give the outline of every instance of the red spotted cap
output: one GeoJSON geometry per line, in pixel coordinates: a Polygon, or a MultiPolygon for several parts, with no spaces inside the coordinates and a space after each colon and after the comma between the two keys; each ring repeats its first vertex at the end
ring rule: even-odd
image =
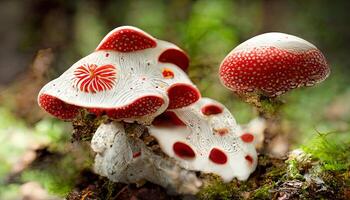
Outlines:
{"type": "Polygon", "coordinates": [[[181,166],[189,170],[201,171],[205,173],[215,173],[222,177],[224,181],[230,181],[235,177],[241,180],[246,180],[254,170],[257,162],[257,158],[254,143],[254,137],[246,136],[242,136],[245,139],[241,139],[241,129],[236,123],[235,119],[224,105],[214,100],[207,98],[202,98],[191,106],[178,109],[168,110],[155,118],[152,125],[149,129],[149,133],[156,138],[163,152],[169,156],[178,160],[181,166]]]}
{"type": "Polygon", "coordinates": [[[189,105],[197,101],[201,96],[198,90],[188,77],[185,71],[188,66],[189,60],[185,52],[174,44],[164,41],[156,39],[147,33],[137,28],[129,26],[123,26],[113,30],[103,39],[94,52],[83,58],[74,64],[65,72],[59,77],[45,85],[40,92],[38,98],[39,105],[49,113],[61,119],[68,120],[74,119],[78,115],[80,110],[84,109],[89,112],[98,115],[107,115],[111,118],[118,120],[133,121],[149,124],[157,116],[162,113],[167,109],[181,108],[189,105]]]}
{"type": "Polygon", "coordinates": [[[225,86],[234,91],[241,94],[255,92],[266,96],[273,97],[280,95],[294,88],[305,86],[311,86],[322,81],[328,77],[330,69],[323,54],[312,44],[298,37],[282,33],[266,33],[254,37],[244,42],[231,51],[222,62],[220,67],[219,74],[222,82],[225,86]]]}

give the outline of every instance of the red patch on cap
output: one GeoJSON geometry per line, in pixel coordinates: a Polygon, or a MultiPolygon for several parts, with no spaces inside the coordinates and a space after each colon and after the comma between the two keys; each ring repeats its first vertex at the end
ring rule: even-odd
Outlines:
{"type": "Polygon", "coordinates": [[[189,64],[189,59],[187,55],[183,51],[176,49],[166,49],[159,57],[159,62],[167,63],[171,63],[176,65],[182,69],[183,71],[187,71],[189,64]]]}
{"type": "Polygon", "coordinates": [[[218,129],[214,129],[214,132],[220,136],[224,136],[229,133],[229,129],[227,128],[222,128],[218,129]]]}
{"type": "Polygon", "coordinates": [[[249,164],[253,164],[253,160],[252,156],[248,155],[246,155],[245,158],[249,163],[249,164]]]}
{"type": "Polygon", "coordinates": [[[151,37],[147,35],[142,31],[137,30],[129,28],[121,28],[123,29],[118,29],[112,33],[108,34],[108,38],[103,39],[103,40],[96,50],[112,50],[122,52],[131,52],[145,49],[150,48],[154,48],[157,44],[155,40],[151,37]]]}
{"type": "Polygon", "coordinates": [[[137,158],[137,157],[141,156],[141,152],[136,152],[134,153],[133,154],[133,158],[137,158]]]}
{"type": "Polygon", "coordinates": [[[213,115],[222,113],[223,111],[222,107],[214,104],[209,104],[211,105],[206,105],[201,108],[201,111],[203,114],[208,116],[209,115],[213,115]]]}
{"type": "Polygon", "coordinates": [[[242,141],[247,143],[251,143],[254,139],[254,135],[253,135],[249,133],[244,133],[244,134],[240,136],[242,141]]]}
{"type": "Polygon", "coordinates": [[[227,157],[225,153],[221,150],[216,148],[214,148],[210,151],[209,158],[210,160],[217,164],[225,164],[227,161],[227,157]]]}
{"type": "Polygon", "coordinates": [[[98,66],[94,64],[84,64],[76,69],[74,72],[74,86],[80,90],[81,91],[88,93],[94,93],[108,90],[112,89],[115,83],[116,70],[114,66],[112,65],[106,65],[98,66]]]}
{"type": "Polygon", "coordinates": [[[152,123],[154,126],[163,127],[180,126],[186,126],[186,124],[177,116],[175,112],[171,111],[165,111],[165,112],[155,118],[152,123]]]}
{"type": "Polygon", "coordinates": [[[250,92],[254,91],[261,92],[268,96],[277,96],[297,87],[306,86],[310,86],[325,79],[328,75],[330,70],[322,53],[318,50],[310,50],[302,53],[292,52],[274,47],[261,47],[245,51],[233,52],[226,57],[220,67],[220,77],[224,85],[233,90],[239,92],[250,92]]]}
{"type": "Polygon", "coordinates": [[[174,77],[174,72],[170,69],[165,68],[165,69],[162,70],[162,74],[164,78],[169,79],[175,78],[174,77]]]}
{"type": "Polygon", "coordinates": [[[193,158],[195,157],[195,153],[192,148],[188,145],[184,143],[180,142],[176,142],[175,144],[174,142],[173,149],[176,155],[180,157],[181,158],[185,158],[183,159],[189,158],[193,158]]]}
{"type": "Polygon", "coordinates": [[[39,105],[46,111],[52,115],[60,119],[67,120],[75,118],[78,115],[80,108],[77,106],[72,105],[68,104],[61,100],[53,96],[45,94],[41,94],[39,97],[39,105]]]}
{"type": "Polygon", "coordinates": [[[169,104],[168,109],[175,109],[184,107],[189,105],[199,100],[200,96],[201,96],[198,90],[192,86],[187,84],[178,83],[171,86],[168,90],[169,104]]]}
{"type": "Polygon", "coordinates": [[[157,96],[144,96],[125,106],[120,108],[113,109],[93,108],[89,108],[88,111],[93,113],[97,115],[107,114],[110,118],[119,119],[124,118],[128,118],[139,117],[151,114],[155,112],[164,104],[164,100],[161,98],[157,96]]]}

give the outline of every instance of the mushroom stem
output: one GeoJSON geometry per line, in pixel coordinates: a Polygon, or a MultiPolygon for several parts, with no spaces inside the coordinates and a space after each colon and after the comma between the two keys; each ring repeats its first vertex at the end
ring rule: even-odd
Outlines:
{"type": "Polygon", "coordinates": [[[256,108],[258,112],[260,117],[267,119],[271,118],[275,118],[279,113],[280,108],[284,105],[284,101],[280,100],[279,98],[273,97],[269,97],[262,94],[254,93],[242,93],[236,92],[241,99],[247,103],[252,105],[256,108]]]}
{"type": "Polygon", "coordinates": [[[283,135],[283,130],[282,126],[281,113],[280,114],[281,107],[285,104],[282,100],[277,97],[268,97],[263,95],[259,95],[257,100],[254,105],[257,109],[260,117],[264,118],[266,121],[267,127],[264,132],[264,138],[263,143],[261,146],[260,153],[268,154],[269,155],[279,157],[277,156],[282,156],[283,152],[282,153],[280,152],[276,153],[273,149],[274,140],[276,139],[278,135],[283,135]]]}
{"type": "Polygon", "coordinates": [[[196,174],[179,166],[176,161],[159,152],[156,152],[156,144],[153,142],[144,126],[135,123],[113,122],[101,124],[94,135],[91,142],[91,147],[96,154],[94,166],[95,173],[106,177],[113,182],[134,183],[140,186],[147,181],[160,185],[167,189],[169,193],[184,194],[194,194],[198,192],[202,184],[201,180],[197,178],[196,174]]]}
{"type": "Polygon", "coordinates": [[[277,98],[273,98],[262,95],[260,95],[256,106],[258,110],[259,114],[259,116],[267,119],[270,118],[276,118],[277,115],[279,115],[279,112],[284,103],[283,101],[277,98]]]}
{"type": "Polygon", "coordinates": [[[266,120],[266,128],[264,132],[264,139],[262,144],[257,145],[257,149],[260,153],[264,154],[268,154],[272,156],[281,156],[281,153],[275,153],[272,146],[273,142],[277,137],[279,135],[283,135],[284,132],[282,124],[282,119],[280,111],[285,102],[277,97],[269,97],[265,95],[261,94],[253,93],[238,93],[239,97],[246,102],[251,105],[255,107],[258,113],[259,117],[260,117],[266,120]]]}

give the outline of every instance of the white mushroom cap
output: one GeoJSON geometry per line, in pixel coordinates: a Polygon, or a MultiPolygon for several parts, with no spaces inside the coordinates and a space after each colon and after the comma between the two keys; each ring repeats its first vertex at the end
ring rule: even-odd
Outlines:
{"type": "Polygon", "coordinates": [[[75,117],[80,109],[85,108],[89,111],[98,114],[106,114],[110,117],[116,119],[129,121],[148,122],[168,108],[180,108],[191,104],[199,99],[200,95],[198,90],[189,79],[184,71],[188,66],[188,57],[183,51],[173,44],[156,39],[139,29],[132,27],[127,26],[117,28],[109,33],[98,46],[96,51],[78,61],[59,77],[45,85],[40,92],[38,97],[39,105],[52,115],[62,119],[71,119],[75,117]]]}
{"type": "Polygon", "coordinates": [[[156,118],[153,122],[153,124],[149,129],[150,134],[156,138],[159,143],[162,150],[169,156],[176,158],[185,169],[200,171],[207,173],[212,173],[220,175],[224,181],[230,181],[235,177],[241,180],[246,180],[255,169],[257,162],[257,156],[254,145],[254,137],[248,140],[241,139],[242,132],[240,128],[231,114],[223,105],[209,98],[203,98],[191,106],[179,109],[169,110],[156,118]]]}
{"type": "Polygon", "coordinates": [[[266,33],[253,37],[237,46],[234,50],[236,52],[241,51],[245,51],[253,49],[259,47],[275,47],[281,49],[282,49],[293,52],[302,52],[318,48],[309,42],[301,38],[288,34],[276,32],[269,32],[271,33],[266,33]]]}

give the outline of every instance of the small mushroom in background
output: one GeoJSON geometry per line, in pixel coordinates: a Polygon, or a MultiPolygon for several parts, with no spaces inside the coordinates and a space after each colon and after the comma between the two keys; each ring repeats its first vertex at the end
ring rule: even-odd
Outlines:
{"type": "Polygon", "coordinates": [[[195,173],[184,169],[177,164],[175,160],[169,159],[163,156],[155,154],[150,148],[145,145],[144,141],[136,137],[132,137],[131,135],[141,135],[143,130],[140,125],[131,133],[127,131],[122,123],[114,122],[106,124],[101,124],[94,135],[91,144],[92,149],[97,153],[95,159],[94,168],[96,173],[107,178],[113,182],[132,183],[142,184],[145,181],[149,181],[162,186],[168,189],[170,193],[183,194],[194,194],[198,192],[202,183],[200,179],[198,179],[195,173]]]}
{"type": "Polygon", "coordinates": [[[38,96],[39,105],[47,112],[63,120],[71,120],[78,116],[80,110],[84,109],[89,112],[98,115],[107,115],[111,118],[130,122],[149,123],[158,115],[168,108],[173,109],[187,106],[195,102],[200,98],[200,94],[198,90],[185,73],[189,64],[189,60],[186,54],[177,46],[168,42],[157,39],[137,28],[129,26],[124,26],[115,29],[105,36],[94,52],[78,61],[59,77],[45,85],[41,90],[38,96]]]}
{"type": "MultiPolygon", "coordinates": [[[[267,153],[271,153],[267,148],[268,144],[273,142],[276,135],[283,135],[284,130],[281,125],[280,117],[278,113],[280,107],[283,103],[277,97],[295,88],[307,86],[312,86],[325,80],[330,75],[330,69],[324,56],[314,45],[296,36],[276,32],[272,33],[267,33],[256,36],[244,42],[236,47],[225,57],[220,66],[219,75],[222,83],[228,88],[233,91],[245,101],[257,107],[260,116],[267,119],[266,123],[268,127],[265,132],[262,152],[267,153]]],[[[279,141],[278,144],[288,144],[287,140],[283,142],[279,141]]],[[[286,137],[276,137],[279,138],[288,138],[286,137]]]]}
{"type": "Polygon", "coordinates": [[[239,45],[230,52],[221,63],[219,71],[221,82],[228,88],[233,91],[248,102],[255,104],[263,114],[268,111],[262,105],[261,101],[265,101],[279,104],[275,98],[295,88],[306,86],[312,86],[325,80],[330,73],[330,69],[323,54],[312,44],[298,37],[282,33],[272,32],[274,33],[267,33],[256,36],[246,41],[239,45]]]}
{"type": "Polygon", "coordinates": [[[154,119],[152,127],[149,127],[149,133],[156,138],[163,152],[170,157],[175,158],[183,168],[207,173],[213,173],[221,176],[224,181],[228,182],[235,178],[242,180],[246,180],[255,169],[257,162],[257,156],[254,144],[254,136],[248,132],[244,134],[232,115],[222,104],[214,100],[207,98],[202,98],[191,106],[179,109],[168,110],[154,119]]]}

